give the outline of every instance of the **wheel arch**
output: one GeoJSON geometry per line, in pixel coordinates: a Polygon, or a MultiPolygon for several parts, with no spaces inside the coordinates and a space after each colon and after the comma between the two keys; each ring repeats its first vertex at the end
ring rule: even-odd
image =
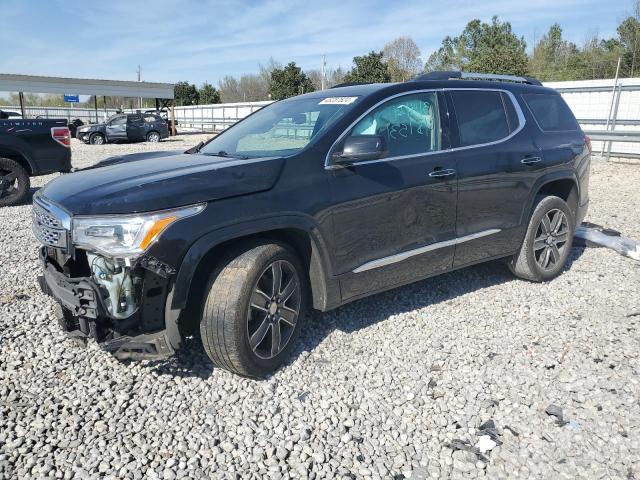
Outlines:
{"type": "Polygon", "coordinates": [[[30,176],[35,174],[36,172],[35,166],[30,158],[21,150],[12,146],[0,145],[0,158],[8,158],[15,161],[23,167],[28,172],[30,176]]]}
{"type": "Polygon", "coordinates": [[[535,209],[536,203],[536,198],[540,195],[553,195],[561,197],[568,205],[575,219],[579,204],[580,192],[579,182],[575,173],[567,171],[568,172],[554,172],[540,178],[532,188],[530,197],[522,219],[523,224],[527,222],[535,209]]]}
{"type": "Polygon", "coordinates": [[[250,243],[273,241],[287,244],[296,252],[307,271],[313,308],[322,311],[327,310],[339,303],[339,291],[337,283],[331,280],[327,250],[317,227],[307,218],[294,218],[275,220],[244,225],[238,225],[209,233],[198,240],[187,251],[175,277],[175,285],[171,308],[185,312],[185,316],[191,318],[195,312],[191,309],[200,307],[209,275],[224,257],[250,243]]]}

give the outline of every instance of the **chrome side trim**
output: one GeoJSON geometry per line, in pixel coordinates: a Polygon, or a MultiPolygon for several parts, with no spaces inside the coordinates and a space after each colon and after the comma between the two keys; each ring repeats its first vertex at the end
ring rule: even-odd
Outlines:
{"type": "Polygon", "coordinates": [[[479,238],[494,234],[500,232],[502,229],[490,229],[475,233],[453,239],[435,243],[397,254],[368,262],[360,266],[353,270],[353,273],[359,273],[391,264],[399,262],[411,257],[442,248],[455,245],[479,238]]]}
{"type": "Polygon", "coordinates": [[[435,155],[445,153],[489,146],[505,142],[519,133],[525,126],[526,122],[526,118],[514,94],[508,90],[497,88],[493,89],[485,88],[452,88],[428,89],[424,89],[402,92],[386,98],[377,103],[368,109],[346,128],[344,132],[333,142],[325,158],[324,170],[333,170],[344,167],[332,164],[331,159],[331,154],[336,146],[359,121],[380,105],[388,101],[401,96],[428,92],[449,91],[493,91],[505,93],[510,99],[516,112],[519,122],[518,128],[502,139],[486,143],[453,148],[448,149],[401,156],[388,157],[381,159],[358,162],[354,162],[354,165],[363,165],[382,162],[435,155]]]}

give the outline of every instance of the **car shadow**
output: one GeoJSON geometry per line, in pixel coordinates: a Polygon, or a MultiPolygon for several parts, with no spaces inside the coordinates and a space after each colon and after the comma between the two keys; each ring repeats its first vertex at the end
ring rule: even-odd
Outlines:
{"type": "MultiPolygon", "coordinates": [[[[313,312],[303,326],[295,348],[283,368],[297,360],[303,352],[313,353],[317,346],[334,331],[352,333],[386,320],[393,316],[429,306],[437,305],[462,295],[513,281],[524,281],[515,279],[503,261],[492,261],[444,274],[358,300],[328,312],[313,312]]],[[[199,338],[195,337],[186,339],[185,344],[172,358],[153,364],[154,371],[158,374],[166,374],[184,377],[208,378],[216,368],[207,355],[199,338]]],[[[563,271],[570,269],[572,265],[584,252],[584,247],[573,247],[563,271]]],[[[314,361],[322,362],[329,360],[316,357],[314,361]]],[[[272,375],[263,378],[267,381],[272,375]]]]}
{"type": "Polygon", "coordinates": [[[41,188],[43,187],[30,187],[29,191],[26,196],[24,200],[21,204],[22,205],[29,205],[33,203],[33,198],[36,192],[41,188]]]}

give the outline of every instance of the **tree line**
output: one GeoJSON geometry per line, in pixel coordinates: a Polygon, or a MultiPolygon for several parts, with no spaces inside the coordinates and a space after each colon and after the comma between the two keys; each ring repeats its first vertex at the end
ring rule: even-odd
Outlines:
{"type": "MultiPolygon", "coordinates": [[[[404,82],[423,72],[442,70],[462,70],[474,72],[533,76],[543,81],[557,81],[611,78],[615,75],[617,64],[620,58],[620,77],[640,76],[640,0],[636,0],[633,14],[621,21],[617,28],[617,35],[611,38],[601,38],[594,33],[580,46],[563,38],[562,27],[556,23],[537,41],[529,55],[525,39],[514,32],[510,23],[494,16],[489,23],[474,19],[469,22],[458,36],[446,36],[437,50],[430,54],[424,64],[418,44],[410,37],[399,37],[386,44],[382,50],[354,57],[351,69],[345,72],[340,68],[326,71],[324,84],[326,88],[342,83],[404,82]]],[[[261,65],[258,74],[247,74],[237,78],[228,75],[220,81],[217,89],[206,84],[199,89],[193,84],[182,82],[176,85],[176,98],[179,105],[268,100],[278,100],[320,89],[322,85],[322,73],[315,69],[304,71],[292,61],[283,67],[272,59],[265,65],[261,65]]]]}
{"type": "MultiPolygon", "coordinates": [[[[346,72],[340,68],[325,70],[324,78],[319,69],[303,70],[293,62],[283,65],[271,59],[254,74],[246,74],[239,77],[225,76],[216,87],[207,82],[200,86],[184,81],[175,84],[175,99],[178,106],[190,105],[270,100],[278,100],[321,89],[323,85],[328,88],[340,83],[404,82],[423,72],[442,70],[462,70],[474,72],[533,76],[543,81],[581,80],[613,77],[620,58],[620,77],[640,76],[640,0],[635,0],[633,13],[619,23],[614,38],[601,38],[594,33],[581,45],[565,40],[560,24],[555,23],[534,45],[531,53],[527,53],[527,45],[523,37],[514,32],[510,23],[495,16],[487,23],[477,19],[471,20],[457,36],[445,36],[438,49],[429,55],[424,63],[419,46],[411,37],[403,36],[390,41],[381,50],[354,57],[351,68],[346,72]]],[[[136,108],[138,100],[113,97],[98,97],[98,106],[136,108]]],[[[61,97],[54,95],[44,96],[26,95],[27,105],[35,104],[62,105],[61,97]]],[[[145,99],[143,107],[153,107],[153,101],[145,99]]],[[[93,106],[93,99],[89,99],[88,106],[93,106]]]]}

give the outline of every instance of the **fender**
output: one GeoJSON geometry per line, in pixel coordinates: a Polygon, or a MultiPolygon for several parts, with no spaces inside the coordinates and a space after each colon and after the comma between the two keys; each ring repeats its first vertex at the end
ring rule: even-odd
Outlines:
{"type": "Polygon", "coordinates": [[[227,241],[253,235],[281,229],[296,229],[304,231],[309,235],[311,242],[311,254],[309,275],[311,284],[314,308],[324,311],[334,307],[340,303],[339,286],[337,280],[333,279],[327,248],[316,222],[310,217],[302,215],[286,215],[281,216],[250,220],[216,229],[206,234],[193,243],[183,258],[175,278],[173,296],[171,304],[172,309],[185,309],[193,277],[200,262],[215,247],[227,241]]]}
{"type": "Polygon", "coordinates": [[[550,172],[541,176],[536,182],[532,188],[527,202],[521,214],[520,224],[525,226],[528,224],[529,218],[533,210],[535,199],[537,194],[544,185],[557,180],[570,180],[575,184],[578,191],[578,198],[580,198],[580,183],[574,171],[566,169],[550,172]]]}
{"type": "Polygon", "coordinates": [[[28,165],[30,173],[34,175],[38,173],[38,170],[30,155],[26,153],[25,149],[20,144],[25,142],[23,140],[8,135],[3,137],[0,147],[0,156],[11,155],[21,156],[28,165]]]}

